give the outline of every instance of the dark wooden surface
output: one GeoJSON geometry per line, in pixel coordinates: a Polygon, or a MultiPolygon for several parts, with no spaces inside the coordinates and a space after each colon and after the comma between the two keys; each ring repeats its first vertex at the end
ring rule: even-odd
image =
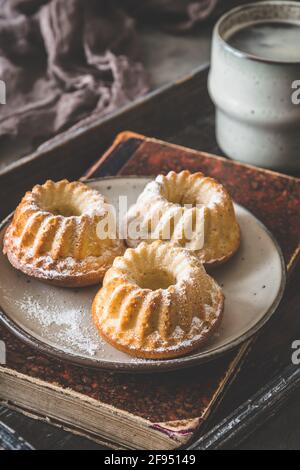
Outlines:
{"type": "Polygon", "coordinates": [[[21,437],[18,434],[15,430],[7,426],[7,425],[0,421],[0,450],[33,450],[34,448],[27,442],[21,437]]]}
{"type": "MultiPolygon", "coordinates": [[[[247,399],[287,364],[291,362],[291,344],[294,339],[300,338],[299,312],[300,298],[299,294],[300,272],[297,268],[285,296],[281,314],[276,316],[272,330],[274,334],[270,342],[270,331],[269,327],[260,335],[252,352],[249,356],[241,373],[215,416],[213,416],[209,426],[212,426],[247,399]]],[[[165,110],[163,127],[157,113],[153,113],[152,102],[146,103],[144,107],[138,109],[138,120],[135,121],[134,113],[130,111],[129,115],[123,115],[116,129],[123,129],[126,123],[131,124],[131,129],[146,132],[140,127],[149,127],[150,133],[178,143],[204,150],[215,152],[213,108],[208,98],[203,92],[206,87],[206,75],[199,73],[188,83],[184,84],[181,97],[179,95],[175,104],[168,93],[163,103],[165,110]],[[176,106],[182,110],[182,114],[174,116],[176,106]]],[[[46,424],[38,423],[28,418],[22,417],[16,413],[1,409],[1,419],[19,432],[37,448],[99,448],[99,446],[56,429],[46,424]]],[[[281,420],[279,415],[268,424],[269,434],[262,432],[260,442],[257,441],[257,434],[243,445],[247,447],[271,447],[279,434],[286,430],[285,436],[290,435],[299,435],[299,421],[293,420],[293,428],[286,421],[285,415],[293,415],[295,402],[291,400],[281,420]]],[[[88,148],[87,152],[91,149],[91,161],[103,150],[96,151],[96,147],[99,143],[95,129],[90,131],[88,137],[94,134],[93,144],[88,148]]],[[[40,181],[47,169],[34,167],[34,178],[40,181]]],[[[109,128],[108,137],[105,142],[109,141],[113,133],[114,123],[104,124],[104,130],[109,128]]],[[[75,151],[76,145],[73,141],[69,147],[69,151],[75,151]]],[[[286,439],[282,446],[288,447],[293,445],[286,439]]],[[[155,97],[155,106],[161,102],[161,97],[155,97]]],[[[11,180],[2,180],[7,189],[11,180]]],[[[64,146],[59,148],[60,156],[63,156],[64,146]]],[[[65,171],[70,175],[70,169],[66,163],[65,171]]]]}
{"type": "Polygon", "coordinates": [[[227,417],[203,435],[188,448],[191,450],[214,450],[232,447],[236,447],[239,443],[243,442],[276,414],[289,399],[291,395],[299,392],[300,386],[300,368],[293,365],[290,365],[283,369],[280,374],[273,379],[249,399],[242,404],[227,417]]]}

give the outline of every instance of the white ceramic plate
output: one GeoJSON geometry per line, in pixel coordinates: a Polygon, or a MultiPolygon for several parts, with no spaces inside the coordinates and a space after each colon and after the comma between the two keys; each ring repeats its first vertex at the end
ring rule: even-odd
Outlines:
{"type": "MultiPolygon", "coordinates": [[[[42,351],[79,364],[101,368],[136,371],[163,370],[189,366],[210,360],[240,344],[260,329],[274,312],[282,296],[285,284],[285,266],[281,251],[274,239],[264,226],[246,209],[236,204],[235,207],[242,234],[242,242],[239,251],[229,262],[213,271],[213,275],[222,287],[226,297],[224,316],[220,328],[210,340],[197,351],[182,358],[166,360],[150,360],[136,359],[113,348],[98,336],[91,319],[91,304],[98,287],[75,289],[52,287],[20,273],[11,266],[1,251],[0,258],[0,317],[4,324],[23,340],[42,351]]],[[[127,195],[131,206],[150,179],[137,177],[92,179],[89,184],[96,188],[114,204],[118,203],[118,195],[127,195]]],[[[7,218],[0,227],[0,237],[1,247],[5,228],[11,218],[7,218]]]]}

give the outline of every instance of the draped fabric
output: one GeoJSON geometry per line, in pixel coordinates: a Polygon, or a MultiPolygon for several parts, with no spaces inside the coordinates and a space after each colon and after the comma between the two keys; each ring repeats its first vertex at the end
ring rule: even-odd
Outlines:
{"type": "Polygon", "coordinates": [[[148,91],[147,75],[142,64],[142,57],[135,23],[146,20],[157,27],[179,32],[191,29],[210,15],[218,0],[188,1],[184,0],[0,0],[0,79],[6,83],[7,105],[0,105],[0,144],[16,140],[29,142],[30,150],[46,139],[68,128],[89,116],[103,116],[124,105],[148,91]]]}

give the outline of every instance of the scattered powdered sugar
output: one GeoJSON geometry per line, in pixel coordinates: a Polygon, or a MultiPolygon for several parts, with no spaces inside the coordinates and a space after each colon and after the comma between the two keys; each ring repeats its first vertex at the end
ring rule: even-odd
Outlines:
{"type": "Polygon", "coordinates": [[[176,339],[176,337],[180,338],[181,337],[185,334],[183,329],[178,325],[177,325],[173,333],[173,335],[176,339]]]}
{"type": "MultiPolygon", "coordinates": [[[[97,332],[91,320],[87,322],[86,315],[91,315],[90,311],[88,312],[86,307],[82,306],[77,307],[66,304],[68,303],[57,302],[54,296],[48,296],[46,300],[45,297],[41,301],[39,297],[35,297],[25,294],[22,300],[17,300],[16,302],[21,311],[30,319],[39,323],[41,327],[47,329],[46,337],[51,336],[62,344],[64,348],[80,351],[92,356],[101,348],[101,343],[97,332]]],[[[41,334],[43,337],[43,329],[41,334]]]]}
{"type": "Polygon", "coordinates": [[[41,275],[42,274],[45,279],[54,279],[58,277],[62,279],[71,275],[72,275],[73,271],[75,270],[79,271],[78,267],[83,268],[88,265],[96,271],[99,267],[99,257],[93,256],[87,256],[81,261],[76,260],[71,256],[63,258],[55,262],[55,268],[52,268],[54,262],[50,255],[45,255],[37,257],[34,254],[33,247],[27,249],[27,255],[28,259],[26,263],[24,263],[28,268],[32,267],[34,269],[41,275]],[[32,259],[34,261],[32,264],[32,259]]]}

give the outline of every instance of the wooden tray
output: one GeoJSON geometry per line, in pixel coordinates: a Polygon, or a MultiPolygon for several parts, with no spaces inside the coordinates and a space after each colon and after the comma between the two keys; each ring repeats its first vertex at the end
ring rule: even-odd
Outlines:
{"type": "MultiPolygon", "coordinates": [[[[103,121],[88,122],[83,129],[74,130],[58,137],[34,154],[16,164],[14,168],[0,175],[1,217],[8,214],[15,206],[26,189],[30,189],[34,183],[41,182],[48,178],[59,179],[63,177],[78,178],[92,162],[96,161],[113,139],[117,132],[128,128],[191,147],[214,153],[220,153],[215,141],[214,132],[214,109],[207,93],[207,68],[200,68],[184,79],[157,92],[103,121]]],[[[243,355],[244,365],[231,387],[228,395],[221,394],[213,400],[218,401],[222,397],[222,403],[207,422],[207,428],[212,427],[244,401],[248,399],[275,374],[280,372],[291,359],[291,344],[300,329],[300,319],[298,315],[300,271],[296,268],[278,314],[256,340],[247,356],[243,355]]],[[[201,415],[206,417],[208,398],[200,393],[203,389],[203,382],[195,383],[190,399],[186,401],[185,406],[179,405],[182,399],[181,390],[175,387],[176,378],[171,375],[167,389],[164,380],[164,398],[173,401],[173,411],[168,412],[163,403],[159,401],[154,404],[157,412],[153,419],[174,419],[201,415]]],[[[269,174],[274,176],[272,189],[277,193],[281,204],[285,199],[289,186],[293,185],[296,191],[284,216],[279,218],[280,228],[276,237],[285,244],[287,250],[285,255],[291,271],[295,266],[298,254],[296,246],[299,242],[299,226],[294,228],[293,243],[295,248],[289,248],[289,242],[285,241],[285,228],[288,227],[287,216],[295,212],[293,223],[299,221],[299,210],[296,206],[299,199],[299,180],[291,179],[279,176],[277,183],[274,173],[269,174]],[[280,182],[286,182],[286,187],[282,186],[280,182]]],[[[114,160],[107,153],[103,160],[104,165],[102,169],[97,164],[94,168],[97,174],[113,174],[120,169],[132,154],[140,138],[136,136],[127,136],[123,134],[122,142],[113,147],[114,160]]],[[[257,202],[262,195],[264,211],[268,210],[274,226],[278,213],[277,200],[272,199],[275,193],[268,193],[270,184],[265,181],[264,177],[247,181],[246,175],[241,175],[242,183],[255,194],[257,202]]],[[[117,406],[126,401],[132,391],[132,378],[114,379],[103,376],[100,381],[104,398],[112,384],[119,389],[125,386],[127,391],[119,403],[117,394],[114,398],[114,402],[117,406]]],[[[218,159],[213,171],[215,177],[220,177],[221,161],[226,175],[230,177],[232,169],[230,162],[218,159]]],[[[137,386],[134,393],[135,400],[139,391],[147,389],[150,383],[156,391],[158,385],[150,378],[137,386]]],[[[35,372],[46,378],[47,372],[41,363],[35,372]]],[[[210,157],[205,154],[203,170],[209,170],[210,157]]],[[[210,392],[217,384],[209,379],[205,385],[210,392]]],[[[145,400],[145,411],[140,410],[141,414],[150,412],[149,402],[145,400]]],[[[17,352],[16,360],[26,373],[19,354],[17,352]]],[[[156,163],[153,158],[151,172],[157,171],[156,163]]],[[[187,383],[194,378],[187,373],[184,378],[187,383]]],[[[247,195],[242,189],[240,193],[241,200],[247,195]]],[[[247,206],[255,212],[255,203],[247,206]]],[[[130,162],[123,171],[130,172],[130,162]]],[[[143,170],[141,161],[138,166],[142,174],[143,170]]],[[[220,392],[226,384],[222,380],[220,392]]],[[[191,150],[192,159],[197,155],[191,150]]],[[[258,173],[266,176],[269,172],[258,173]]],[[[233,365],[235,373],[239,370],[233,365]]],[[[127,408],[132,411],[129,402],[127,408]]],[[[229,187],[234,188],[232,181],[229,187]]],[[[201,426],[201,432],[205,429],[201,426]]]]}

